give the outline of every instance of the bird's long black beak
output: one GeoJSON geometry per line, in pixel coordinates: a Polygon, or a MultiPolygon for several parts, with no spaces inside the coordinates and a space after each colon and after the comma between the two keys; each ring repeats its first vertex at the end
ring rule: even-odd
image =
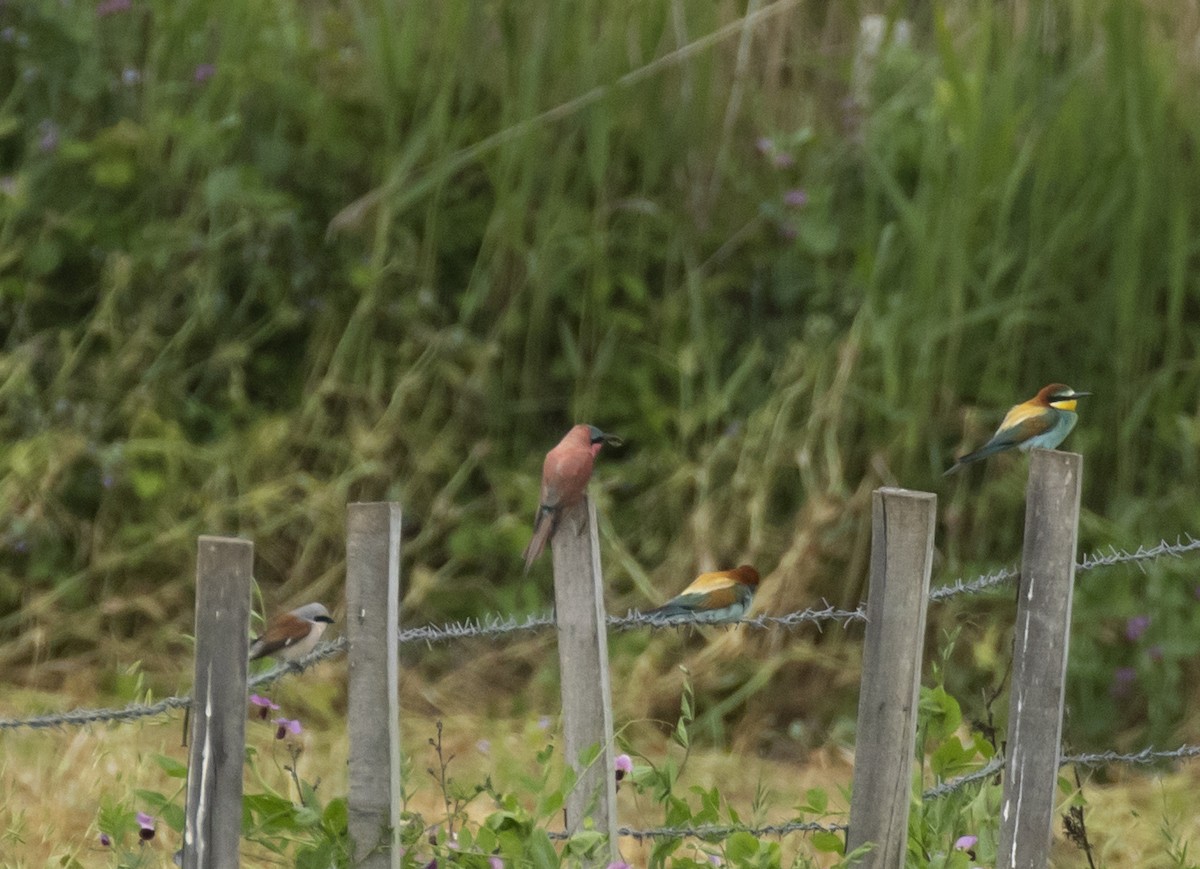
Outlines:
{"type": "Polygon", "coordinates": [[[599,443],[616,447],[622,446],[624,443],[623,439],[614,434],[604,432],[594,426],[589,427],[590,442],[593,444],[599,443]]]}
{"type": "Polygon", "coordinates": [[[1078,398],[1078,397],[1091,396],[1092,393],[1085,391],[1073,391],[1073,397],[1078,398]]]}

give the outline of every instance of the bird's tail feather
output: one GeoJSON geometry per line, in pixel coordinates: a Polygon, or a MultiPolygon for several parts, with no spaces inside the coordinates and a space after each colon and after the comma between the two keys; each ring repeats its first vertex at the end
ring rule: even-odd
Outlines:
{"type": "Polygon", "coordinates": [[[958,458],[954,464],[944,472],[943,476],[947,476],[955,472],[964,466],[981,460],[1011,447],[1012,443],[1002,442],[991,443],[973,452],[967,454],[958,458]]]}
{"type": "Polygon", "coordinates": [[[555,508],[542,505],[538,512],[533,536],[523,553],[524,563],[524,573],[527,574],[532,564],[542,553],[547,543],[553,535],[558,523],[558,512],[555,508]]]}
{"type": "Polygon", "coordinates": [[[692,614],[693,610],[679,604],[668,603],[662,606],[641,613],[642,616],[661,618],[692,614]]]}

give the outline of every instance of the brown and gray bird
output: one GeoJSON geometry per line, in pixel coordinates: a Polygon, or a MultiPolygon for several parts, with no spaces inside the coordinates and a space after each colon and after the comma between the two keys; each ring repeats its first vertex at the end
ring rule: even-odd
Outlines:
{"type": "Polygon", "coordinates": [[[248,655],[251,661],[268,656],[287,662],[298,660],[313,650],[326,628],[333,620],[325,606],[320,603],[310,603],[291,611],[278,615],[270,620],[261,635],[252,642],[248,655]]]}
{"type": "Polygon", "coordinates": [[[534,534],[523,554],[526,574],[535,559],[540,555],[557,529],[563,513],[581,502],[592,473],[595,457],[604,445],[621,446],[621,438],[604,432],[592,425],[579,424],[574,426],[546,456],[543,467],[539,508],[535,517],[534,534]]]}

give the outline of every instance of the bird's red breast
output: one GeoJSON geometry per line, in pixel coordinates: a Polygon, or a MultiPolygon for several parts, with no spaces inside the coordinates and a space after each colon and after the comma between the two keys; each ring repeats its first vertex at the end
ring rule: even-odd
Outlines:
{"type": "Polygon", "coordinates": [[[550,450],[544,460],[540,503],[546,507],[569,507],[581,500],[592,473],[595,455],[599,452],[601,444],[591,444],[589,426],[582,424],[573,427],[556,447],[550,450]]]}

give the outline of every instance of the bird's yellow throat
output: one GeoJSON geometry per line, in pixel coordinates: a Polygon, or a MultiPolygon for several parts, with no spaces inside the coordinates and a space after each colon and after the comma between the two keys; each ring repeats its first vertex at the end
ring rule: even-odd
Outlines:
{"type": "Polygon", "coordinates": [[[1066,411],[1076,411],[1077,401],[1076,399],[1068,399],[1070,400],[1055,401],[1050,403],[1054,408],[1066,411]]]}

